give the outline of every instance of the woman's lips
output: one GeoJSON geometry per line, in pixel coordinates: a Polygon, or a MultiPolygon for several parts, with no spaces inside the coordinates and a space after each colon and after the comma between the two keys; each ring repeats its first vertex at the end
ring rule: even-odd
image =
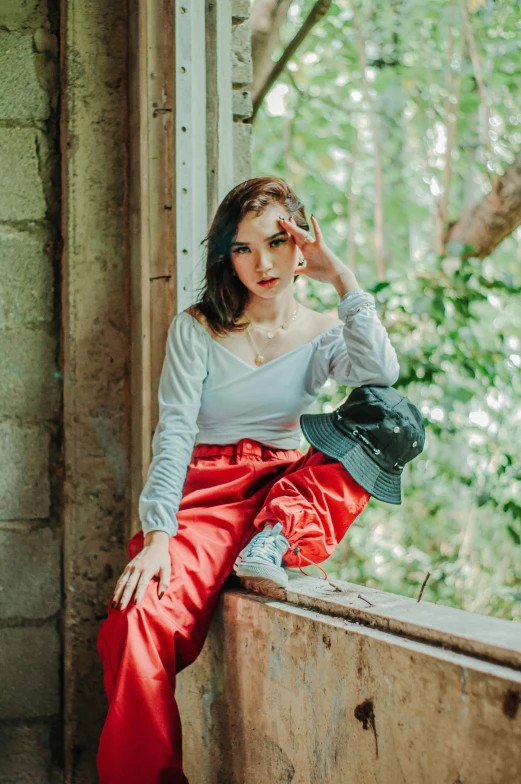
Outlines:
{"type": "Polygon", "coordinates": [[[274,285],[278,282],[279,278],[270,278],[272,279],[263,280],[259,281],[259,285],[263,287],[270,287],[274,285]]]}

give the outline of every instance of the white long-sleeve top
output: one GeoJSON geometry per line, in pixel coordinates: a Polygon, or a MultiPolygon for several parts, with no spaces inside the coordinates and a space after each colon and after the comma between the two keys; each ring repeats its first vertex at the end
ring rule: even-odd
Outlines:
{"type": "Polygon", "coordinates": [[[351,387],[366,385],[393,385],[398,378],[399,368],[397,358],[386,331],[376,313],[374,296],[362,290],[354,290],[343,296],[338,307],[338,314],[343,323],[335,324],[307,343],[259,367],[253,367],[214,340],[203,326],[186,311],[174,317],[168,333],[165,358],[159,385],[159,422],[152,440],[152,458],[146,483],[139,500],[139,513],[144,533],[161,529],[175,536],[178,527],[176,518],[191,457],[195,444],[233,444],[246,437],[281,450],[297,449],[301,443],[300,415],[308,411],[328,377],[351,387]]]}

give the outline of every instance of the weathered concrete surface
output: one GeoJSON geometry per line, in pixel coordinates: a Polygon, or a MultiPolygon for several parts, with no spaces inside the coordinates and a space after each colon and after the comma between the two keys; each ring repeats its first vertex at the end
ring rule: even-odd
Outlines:
{"type": "Polygon", "coordinates": [[[9,412],[11,416],[21,417],[31,420],[41,419],[43,412],[48,419],[56,418],[59,414],[59,407],[61,400],[61,379],[56,370],[55,361],[57,353],[57,339],[52,330],[32,326],[28,328],[6,329],[0,330],[0,353],[3,371],[0,375],[0,414],[9,412]]]}
{"type": "Polygon", "coordinates": [[[9,30],[15,30],[19,28],[28,28],[31,30],[38,25],[46,24],[46,4],[40,0],[2,0],[1,13],[2,26],[9,30]]]}
{"type": "Polygon", "coordinates": [[[253,65],[251,47],[251,32],[247,19],[249,15],[250,3],[246,0],[232,0],[232,15],[233,19],[231,56],[233,91],[232,109],[234,118],[233,131],[233,160],[234,168],[233,175],[234,183],[237,184],[248,179],[252,176],[252,124],[245,122],[251,115],[252,111],[251,96],[249,89],[253,80],[253,65]]]}
{"type": "Polygon", "coordinates": [[[44,143],[40,133],[32,128],[22,128],[0,127],[0,171],[2,171],[2,185],[0,189],[0,221],[20,221],[24,220],[41,221],[45,218],[46,206],[44,189],[39,172],[38,145],[44,143]]]}
{"type": "Polygon", "coordinates": [[[2,675],[2,688],[0,692],[0,719],[9,719],[52,716],[60,712],[60,690],[59,685],[60,663],[60,642],[56,625],[51,623],[40,627],[0,628],[0,671],[2,675]]]}
{"type": "Polygon", "coordinates": [[[185,768],[191,784],[266,784],[274,782],[300,784],[510,784],[521,779],[521,675],[518,671],[266,597],[232,591],[225,594],[201,658],[179,677],[179,697],[184,729],[185,768]]]}
{"type": "MultiPolygon", "coordinates": [[[[282,598],[294,605],[348,620],[359,622],[374,628],[403,635],[416,640],[441,646],[521,669],[521,624],[468,612],[427,602],[418,603],[416,600],[375,589],[341,581],[302,577],[298,572],[291,570],[289,585],[286,590],[263,587],[262,594],[277,599],[282,598]]],[[[245,581],[245,585],[255,590],[255,586],[245,581]]]]}
{"type": "Polygon", "coordinates": [[[252,138],[252,126],[249,124],[237,122],[234,125],[233,143],[234,145],[234,182],[239,183],[251,177],[251,160],[252,138]]]}
{"type": "Polygon", "coordinates": [[[30,725],[15,725],[0,727],[0,784],[48,784],[51,759],[50,747],[51,743],[49,728],[45,725],[34,724],[30,725]]]}
{"type": "Polygon", "coordinates": [[[20,326],[39,323],[52,324],[54,315],[53,310],[54,281],[52,260],[46,250],[50,235],[46,229],[38,227],[27,230],[20,230],[0,224],[0,328],[20,326]]]}
{"type": "Polygon", "coordinates": [[[48,519],[50,511],[50,483],[48,469],[50,454],[50,435],[47,427],[39,424],[20,424],[6,420],[0,423],[0,454],[9,457],[3,462],[0,474],[0,520],[48,519]]]}
{"type": "Polygon", "coordinates": [[[0,784],[57,784],[61,779],[61,644],[60,635],[62,538],[59,511],[61,471],[61,413],[60,328],[57,307],[60,278],[60,183],[58,117],[59,94],[58,67],[58,3],[45,0],[2,0],[0,7],[0,283],[0,567],[0,784]]]}
{"type": "Polygon", "coordinates": [[[250,90],[237,89],[233,91],[232,103],[234,119],[242,119],[251,117],[252,111],[252,102],[250,90]]]}
{"type": "Polygon", "coordinates": [[[0,30],[0,73],[9,74],[9,78],[0,80],[0,115],[4,120],[29,121],[37,119],[46,119],[51,111],[51,106],[45,86],[40,83],[38,69],[46,66],[46,58],[44,54],[34,54],[33,37],[17,32],[8,32],[0,30]]]}
{"type": "Polygon", "coordinates": [[[0,530],[0,620],[21,618],[30,619],[51,617],[60,610],[61,602],[60,579],[60,562],[61,540],[60,533],[47,526],[34,528],[27,531],[0,530]]]}
{"type": "Polygon", "coordinates": [[[95,755],[107,705],[102,686],[102,669],[96,646],[97,634],[117,578],[127,560],[125,546],[130,518],[130,340],[127,177],[128,167],[127,3],[114,0],[96,0],[86,3],[73,0],[61,6],[67,12],[62,21],[62,118],[63,234],[64,240],[62,298],[63,314],[65,482],[64,524],[65,656],[65,772],[68,782],[96,782],[95,755]]]}
{"type": "Polygon", "coordinates": [[[232,33],[232,80],[234,84],[241,84],[250,85],[253,79],[253,69],[251,51],[251,31],[247,21],[243,21],[233,26],[232,33]]]}
{"type": "Polygon", "coordinates": [[[246,19],[249,17],[251,9],[251,0],[232,0],[231,7],[232,12],[232,16],[234,20],[246,19]]]}

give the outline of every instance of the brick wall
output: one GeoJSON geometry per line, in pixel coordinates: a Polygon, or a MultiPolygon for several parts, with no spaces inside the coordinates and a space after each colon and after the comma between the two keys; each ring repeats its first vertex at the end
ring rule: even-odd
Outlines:
{"type": "Polygon", "coordinates": [[[0,201],[0,435],[0,651],[0,783],[53,782],[60,771],[60,668],[61,544],[59,504],[61,382],[58,363],[57,275],[59,243],[58,73],[57,11],[54,3],[35,0],[3,0],[0,9],[0,201]]]}

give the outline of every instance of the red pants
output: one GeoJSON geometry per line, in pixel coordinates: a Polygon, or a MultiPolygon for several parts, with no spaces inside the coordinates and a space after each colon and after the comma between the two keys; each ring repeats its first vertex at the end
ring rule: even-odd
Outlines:
{"type": "MultiPolygon", "coordinates": [[[[176,674],[195,660],[203,645],[220,590],[239,552],[265,523],[280,521],[291,546],[283,561],[290,568],[308,563],[293,552],[297,547],[309,561],[319,562],[328,558],[354,519],[365,507],[370,497],[336,461],[311,448],[305,456],[297,450],[283,451],[270,449],[253,440],[245,438],[235,445],[195,445],[178,514],[179,531],[170,541],[172,568],[170,584],[161,601],[157,594],[157,580],[151,580],[143,600],[136,606],[132,600],[125,610],[109,608],[97,641],[104,668],[104,687],[110,705],[99,745],[98,762],[100,784],[188,784],[182,769],[181,723],[174,695],[176,674]]],[[[143,535],[140,531],[129,542],[128,549],[131,559],[143,548],[143,535]]]]}

